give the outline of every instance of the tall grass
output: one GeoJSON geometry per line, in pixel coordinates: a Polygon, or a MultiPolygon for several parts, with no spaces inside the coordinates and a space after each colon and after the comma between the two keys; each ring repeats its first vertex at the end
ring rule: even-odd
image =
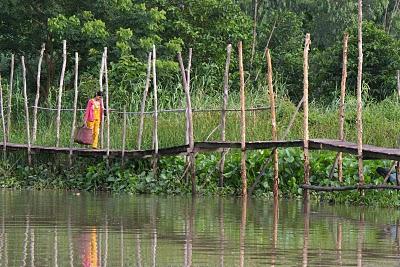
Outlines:
{"type": "MultiPolygon", "coordinates": [[[[394,98],[389,98],[381,102],[364,104],[363,123],[364,128],[363,139],[365,144],[389,147],[397,147],[400,134],[398,114],[400,114],[400,107],[394,98]]],[[[338,138],[338,115],[337,106],[333,104],[327,107],[320,106],[316,103],[311,103],[309,119],[310,131],[310,138],[338,138]]],[[[185,113],[160,113],[159,118],[159,133],[160,147],[166,147],[184,144],[185,136],[185,113]]],[[[246,111],[246,137],[248,141],[271,140],[270,110],[246,111]]],[[[220,112],[194,112],[194,132],[196,141],[213,140],[218,141],[220,137],[220,112]]],[[[39,110],[38,115],[38,124],[37,145],[50,146],[55,145],[55,112],[39,110]]],[[[293,113],[296,105],[285,98],[278,98],[277,109],[278,135],[282,137],[293,113]]],[[[13,110],[14,115],[11,127],[10,142],[21,143],[26,143],[25,117],[22,109],[13,110]]],[[[348,97],[345,116],[346,120],[345,125],[346,139],[350,141],[356,141],[356,100],[352,97],[348,97]]],[[[122,114],[110,112],[109,116],[111,124],[110,130],[111,148],[117,149],[122,147],[122,114]]],[[[240,141],[240,112],[228,112],[226,135],[228,141],[240,141]]],[[[128,120],[127,139],[127,149],[136,149],[139,120],[137,115],[130,115],[128,120]]],[[[61,146],[69,146],[69,142],[72,120],[72,112],[64,111],[62,115],[61,134],[61,146]]],[[[220,104],[215,100],[216,96],[209,96],[201,92],[194,95],[193,99],[195,108],[217,108],[220,104]]],[[[153,125],[153,115],[146,115],[143,139],[143,148],[151,148],[153,125]]],[[[287,139],[301,139],[303,134],[302,113],[300,112],[297,117],[287,139]]],[[[247,97],[247,107],[262,106],[268,106],[266,97],[260,93],[247,97]]],[[[232,93],[230,105],[231,108],[238,108],[238,96],[232,93]]],[[[78,125],[82,123],[83,112],[78,112],[78,125]]]]}

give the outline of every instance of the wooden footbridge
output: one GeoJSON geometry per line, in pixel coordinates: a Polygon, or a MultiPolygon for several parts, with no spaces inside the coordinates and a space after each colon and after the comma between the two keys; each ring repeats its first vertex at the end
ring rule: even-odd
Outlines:
{"type": "MultiPolygon", "coordinates": [[[[345,141],[326,139],[309,139],[309,150],[325,150],[341,152],[358,155],[357,144],[345,141]]],[[[363,145],[363,153],[364,159],[388,159],[396,161],[400,161],[400,149],[386,148],[368,145],[363,145]]],[[[290,141],[268,141],[246,142],[246,150],[261,150],[292,147],[303,148],[304,140],[292,140],[290,141]]],[[[194,142],[194,153],[215,152],[221,152],[227,149],[241,149],[241,142],[194,142]]],[[[141,159],[154,157],[155,153],[154,149],[142,150],[128,150],[124,151],[124,156],[122,149],[110,149],[108,158],[120,158],[123,156],[127,159],[141,159]]],[[[67,155],[71,153],[71,148],[65,147],[51,147],[31,145],[31,154],[65,154],[67,155]]],[[[74,147],[72,150],[73,155],[85,157],[98,157],[103,158],[107,157],[107,149],[100,149],[82,148],[74,147]]],[[[190,150],[189,145],[183,145],[174,147],[160,148],[158,151],[158,157],[186,155],[190,150]]],[[[28,145],[26,144],[4,143],[0,141],[0,147],[9,151],[27,151],[28,145]]]]}
{"type": "MultiPolygon", "coordinates": [[[[274,197],[278,196],[278,148],[291,147],[301,147],[304,152],[304,183],[302,187],[307,198],[310,190],[329,191],[337,191],[357,189],[394,189],[399,190],[400,186],[378,185],[365,185],[363,173],[363,159],[390,159],[394,161],[392,168],[385,179],[385,183],[396,162],[400,162],[400,149],[384,148],[362,144],[362,114],[361,95],[362,73],[362,38],[361,23],[359,22],[359,58],[357,85],[357,126],[358,132],[357,143],[346,142],[344,138],[344,106],[347,72],[347,65],[348,35],[344,34],[343,47],[343,64],[341,90],[339,109],[339,135],[337,140],[323,139],[310,139],[308,121],[308,56],[310,44],[310,34],[306,35],[304,47],[304,66],[303,97],[296,109],[283,136],[278,141],[275,107],[275,93],[273,87],[271,55],[269,49],[266,49],[268,94],[269,98],[272,130],[272,140],[250,142],[246,140],[245,93],[245,87],[242,50],[242,43],[238,42],[238,53],[240,85],[240,95],[241,133],[240,142],[227,142],[225,136],[229,81],[229,70],[232,46],[227,45],[227,57],[225,67],[223,99],[221,111],[221,122],[219,126],[221,133],[221,142],[195,142],[192,109],[190,95],[190,78],[192,49],[189,49],[188,66],[184,66],[181,53],[177,53],[182,79],[183,88],[185,92],[186,106],[184,110],[186,117],[186,141],[184,145],[164,148],[159,148],[158,129],[158,108],[156,64],[156,50],[154,46],[148,57],[147,77],[141,105],[137,146],[135,150],[126,149],[126,121],[127,113],[124,109],[123,138],[122,149],[110,149],[110,120],[108,115],[102,123],[101,140],[105,142],[102,149],[95,149],[79,148],[73,145],[74,134],[76,126],[78,90],[78,54],[75,52],[75,93],[70,143],[70,147],[60,147],[60,135],[62,96],[64,78],[66,63],[66,42],[63,40],[63,61],[58,94],[56,125],[56,147],[46,147],[35,144],[36,136],[38,103],[39,97],[41,64],[44,50],[44,45],[41,51],[38,68],[37,87],[35,102],[33,106],[33,118],[30,117],[27,93],[26,76],[24,57],[21,58],[23,78],[23,85],[26,131],[27,140],[25,144],[8,143],[11,108],[14,62],[14,57],[11,58],[11,71],[7,117],[4,113],[3,93],[0,81],[0,99],[3,136],[3,141],[0,145],[5,153],[9,151],[27,150],[29,163],[33,154],[52,153],[69,154],[71,163],[73,155],[91,157],[120,158],[153,158],[153,165],[155,176],[157,172],[157,161],[160,156],[187,155],[187,168],[190,172],[193,195],[196,191],[195,154],[203,152],[221,152],[221,159],[219,164],[220,176],[220,186],[223,186],[225,156],[229,149],[241,149],[241,167],[242,195],[247,197],[246,153],[249,150],[272,149],[271,155],[264,164],[256,183],[264,172],[268,162],[273,161],[274,183],[274,197]],[[339,183],[343,181],[342,152],[357,155],[358,165],[359,183],[353,186],[333,187],[323,187],[310,185],[310,173],[309,150],[329,150],[338,152],[333,169],[337,167],[339,183]],[[146,150],[141,149],[146,99],[152,78],[153,90],[153,123],[152,149],[146,150]],[[302,140],[285,140],[298,112],[302,106],[304,117],[303,131],[304,135],[302,140]],[[103,139],[103,129],[107,131],[103,139]],[[33,120],[33,128],[29,125],[33,120]]],[[[103,91],[103,78],[105,82],[105,106],[108,114],[116,111],[109,108],[109,102],[107,64],[107,49],[105,47],[101,63],[99,80],[100,90],[103,91]]],[[[398,163],[397,172],[400,168],[398,163]]]]}

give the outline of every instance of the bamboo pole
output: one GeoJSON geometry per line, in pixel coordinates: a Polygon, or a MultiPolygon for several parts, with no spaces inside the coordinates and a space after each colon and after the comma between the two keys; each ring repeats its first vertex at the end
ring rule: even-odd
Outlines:
{"type": "MultiPolygon", "coordinates": [[[[231,56],[232,45],[228,43],[227,48],[227,54],[225,68],[224,78],[223,97],[223,101],[221,115],[221,140],[222,142],[226,141],[226,111],[228,104],[229,79],[229,71],[231,56]]],[[[221,159],[219,169],[220,170],[219,185],[221,187],[223,187],[224,183],[224,171],[225,161],[226,155],[228,150],[224,149],[221,154],[221,159]]]]}
{"type": "Polygon", "coordinates": [[[253,33],[252,44],[251,55],[250,64],[252,67],[255,54],[256,43],[257,33],[257,23],[258,5],[258,0],[255,0],[254,3],[254,9],[253,26],[253,33]]]}
{"type": "MultiPolygon", "coordinates": [[[[271,110],[271,117],[272,133],[272,137],[273,141],[277,141],[277,132],[275,102],[275,94],[273,88],[272,69],[272,65],[270,51],[268,48],[266,54],[267,55],[268,75],[268,79],[269,95],[271,110]]],[[[279,178],[278,153],[278,149],[274,149],[273,153],[274,177],[274,182],[273,193],[275,198],[278,197],[279,182],[279,178]]]]}
{"type": "Polygon", "coordinates": [[[74,137],[76,125],[77,110],[78,92],[78,77],[79,57],[77,51],[75,54],[75,71],[74,90],[74,101],[73,106],[74,104],[73,117],[72,125],[71,129],[70,140],[69,161],[71,167],[72,165],[73,148],[74,137]]]}
{"type": "MultiPolygon", "coordinates": [[[[192,194],[195,195],[196,193],[196,185],[195,168],[194,145],[194,138],[193,119],[191,103],[190,92],[184,67],[182,57],[180,51],[178,54],[178,59],[180,67],[182,78],[183,86],[185,91],[186,99],[186,104],[188,112],[189,132],[189,162],[191,175],[192,187],[192,194]]],[[[192,51],[191,47],[189,50],[189,57],[191,57],[192,51]]]]}
{"type": "MultiPolygon", "coordinates": [[[[105,47],[102,56],[101,67],[100,65],[99,81],[100,91],[103,92],[103,85],[104,69],[104,65],[106,49],[105,47]]],[[[101,119],[100,132],[100,147],[103,148],[104,146],[104,117],[103,115],[101,119]]],[[[103,100],[102,98],[102,102],[104,108],[103,100]]]]}
{"type": "Polygon", "coordinates": [[[7,142],[6,127],[4,115],[4,108],[3,95],[2,82],[2,78],[0,73],[0,104],[1,108],[0,112],[2,125],[3,135],[3,155],[5,160],[6,151],[7,147],[7,142]]]}
{"type": "MultiPolygon", "coordinates": [[[[185,115],[186,125],[186,145],[189,145],[190,143],[190,127],[189,116],[190,118],[189,109],[186,103],[185,115]]],[[[189,52],[188,63],[186,73],[186,78],[187,86],[189,89],[189,94],[190,92],[190,84],[191,80],[190,76],[191,68],[192,54],[192,50],[190,47],[189,52]]],[[[191,158],[189,152],[186,156],[186,162],[187,166],[191,168],[190,166],[191,162],[191,158]]],[[[185,175],[185,180],[187,184],[188,182],[188,175],[185,175]]]]}
{"type": "Polygon", "coordinates": [[[124,165],[125,150],[126,144],[126,137],[127,119],[126,106],[124,107],[123,118],[123,123],[122,140],[122,150],[121,154],[122,160],[122,165],[124,165]]]}
{"type": "MultiPolygon", "coordinates": [[[[190,77],[191,67],[192,55],[192,51],[190,48],[189,53],[188,64],[186,72],[186,80],[189,91],[190,93],[190,83],[191,79],[190,77]]],[[[185,114],[186,120],[186,144],[189,145],[190,126],[189,123],[189,110],[187,104],[186,106],[186,110],[185,114]]]]}
{"type": "Polygon", "coordinates": [[[397,70],[397,96],[399,102],[400,99],[400,70],[397,70]]]}
{"type": "Polygon", "coordinates": [[[138,134],[137,147],[138,150],[141,150],[142,139],[144,122],[144,114],[146,101],[150,83],[151,74],[152,52],[149,52],[148,56],[147,71],[145,87],[145,89],[143,93],[143,98],[142,98],[140,115],[139,126],[138,134]]]}
{"type": "Polygon", "coordinates": [[[40,95],[40,84],[41,72],[41,68],[43,57],[43,56],[45,49],[45,43],[43,43],[42,46],[40,54],[40,56],[38,64],[37,79],[37,84],[36,82],[37,87],[35,100],[34,104],[33,117],[33,124],[32,137],[32,141],[33,145],[36,141],[37,125],[37,113],[40,95]]]}
{"type": "Polygon", "coordinates": [[[363,142],[362,137],[363,137],[362,116],[362,72],[363,58],[363,54],[362,47],[363,49],[362,32],[362,17],[363,19],[362,10],[362,0],[358,0],[358,64],[357,87],[357,145],[358,155],[357,153],[358,161],[358,165],[359,183],[364,186],[363,163],[363,154],[362,150],[363,146],[363,142]]]}
{"type": "Polygon", "coordinates": [[[242,150],[241,157],[241,167],[242,189],[242,195],[245,199],[247,196],[247,188],[246,165],[246,146],[245,144],[246,140],[245,136],[246,134],[245,129],[246,131],[245,108],[245,85],[244,80],[243,59],[242,46],[242,42],[241,40],[238,44],[239,56],[238,54],[239,64],[240,86],[240,93],[241,115],[241,152],[242,150]]]}
{"type": "MultiPolygon", "coordinates": [[[[343,63],[342,70],[341,91],[340,99],[339,114],[339,140],[343,141],[345,140],[344,133],[344,128],[345,106],[345,93],[346,89],[347,71],[347,65],[348,43],[348,39],[349,37],[348,33],[345,33],[343,43],[343,63]]],[[[338,178],[340,183],[344,182],[343,181],[343,163],[342,152],[338,152],[338,178]]]]}
{"type": "Polygon", "coordinates": [[[30,166],[31,164],[31,146],[30,135],[29,116],[28,100],[27,93],[27,89],[26,74],[26,70],[24,56],[22,56],[21,58],[23,77],[23,89],[24,99],[25,117],[26,125],[27,143],[28,163],[30,166]]]}
{"type": "Polygon", "coordinates": [[[66,42],[67,41],[63,40],[63,61],[61,74],[59,86],[58,99],[57,111],[56,124],[56,147],[59,147],[60,140],[60,136],[61,116],[61,111],[62,95],[64,80],[65,71],[66,67],[66,42]]]}
{"type": "Polygon", "coordinates": [[[108,76],[107,57],[107,47],[105,47],[104,50],[104,73],[105,81],[106,101],[106,105],[105,109],[107,116],[107,143],[106,152],[107,160],[109,159],[110,151],[110,121],[111,113],[109,103],[109,95],[108,76]]]}
{"type": "Polygon", "coordinates": [[[157,90],[157,86],[156,65],[156,49],[154,44],[153,46],[153,54],[152,52],[153,59],[152,64],[153,78],[154,108],[154,118],[153,139],[154,150],[153,165],[153,173],[155,177],[157,176],[158,156],[158,148],[159,144],[158,137],[158,105],[157,90]]]}
{"type": "Polygon", "coordinates": [[[12,54],[11,57],[11,65],[10,76],[10,80],[8,100],[8,104],[7,119],[7,139],[9,142],[10,138],[11,120],[12,102],[13,83],[14,71],[14,54],[12,54]]]}
{"type": "MultiPolygon", "coordinates": [[[[310,184],[309,177],[310,173],[309,150],[309,140],[308,117],[308,71],[309,67],[308,62],[308,57],[311,40],[310,42],[310,35],[308,32],[305,39],[304,56],[303,68],[304,74],[304,100],[303,104],[304,118],[303,124],[304,128],[304,178],[304,184],[310,184]]],[[[308,199],[309,193],[306,188],[304,191],[304,197],[308,199]]]]}

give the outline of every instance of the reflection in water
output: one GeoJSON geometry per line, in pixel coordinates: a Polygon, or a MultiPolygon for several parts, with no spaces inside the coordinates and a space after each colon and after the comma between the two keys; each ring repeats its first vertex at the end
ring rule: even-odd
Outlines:
{"type": "Polygon", "coordinates": [[[242,267],[244,266],[245,248],[245,239],[246,235],[245,233],[246,229],[247,209],[247,197],[243,197],[241,203],[241,209],[242,213],[241,214],[240,233],[240,267],[242,267]]]}
{"type": "Polygon", "coordinates": [[[224,246],[225,241],[224,222],[224,201],[221,197],[218,201],[219,213],[219,253],[220,257],[219,259],[220,267],[224,267],[224,250],[225,244],[224,246]]]}
{"type": "Polygon", "coordinates": [[[278,236],[278,231],[279,211],[279,205],[278,198],[276,197],[274,198],[273,207],[273,234],[272,245],[271,266],[273,266],[274,267],[276,263],[276,255],[278,236]]]}
{"type": "Polygon", "coordinates": [[[92,267],[117,266],[263,266],[267,265],[276,266],[368,266],[384,265],[386,267],[399,265],[399,227],[400,211],[366,208],[361,210],[356,207],[337,207],[308,202],[271,201],[221,198],[217,199],[168,197],[98,196],[83,194],[79,197],[61,193],[44,192],[24,193],[0,191],[0,215],[0,266],[88,266],[92,267]]]}
{"type": "Polygon", "coordinates": [[[337,262],[339,266],[342,266],[342,235],[343,237],[342,230],[342,223],[338,222],[340,223],[337,223],[337,237],[336,246],[337,262]]]}
{"type": "Polygon", "coordinates": [[[83,255],[82,256],[82,266],[87,267],[97,267],[98,265],[98,257],[97,236],[97,230],[95,229],[91,229],[90,231],[82,234],[81,239],[82,239],[81,243],[83,247],[81,251],[82,251],[83,255]]]}
{"type": "Polygon", "coordinates": [[[310,216],[310,201],[307,199],[304,200],[303,205],[304,215],[303,213],[304,219],[304,224],[303,243],[303,267],[308,266],[308,254],[309,240],[309,236],[310,216]]]}
{"type": "Polygon", "coordinates": [[[363,266],[363,246],[364,240],[365,222],[365,215],[363,210],[361,210],[360,217],[358,225],[358,229],[357,248],[357,266],[359,267],[363,266]]]}

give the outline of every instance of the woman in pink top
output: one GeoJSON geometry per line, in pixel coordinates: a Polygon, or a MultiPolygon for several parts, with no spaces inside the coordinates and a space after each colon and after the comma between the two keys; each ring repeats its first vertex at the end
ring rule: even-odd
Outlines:
{"type": "Polygon", "coordinates": [[[104,109],[103,105],[102,96],[102,92],[100,91],[96,93],[95,97],[89,100],[85,111],[84,119],[85,125],[93,131],[93,141],[92,146],[93,150],[98,148],[98,143],[99,131],[102,118],[104,109]]]}

